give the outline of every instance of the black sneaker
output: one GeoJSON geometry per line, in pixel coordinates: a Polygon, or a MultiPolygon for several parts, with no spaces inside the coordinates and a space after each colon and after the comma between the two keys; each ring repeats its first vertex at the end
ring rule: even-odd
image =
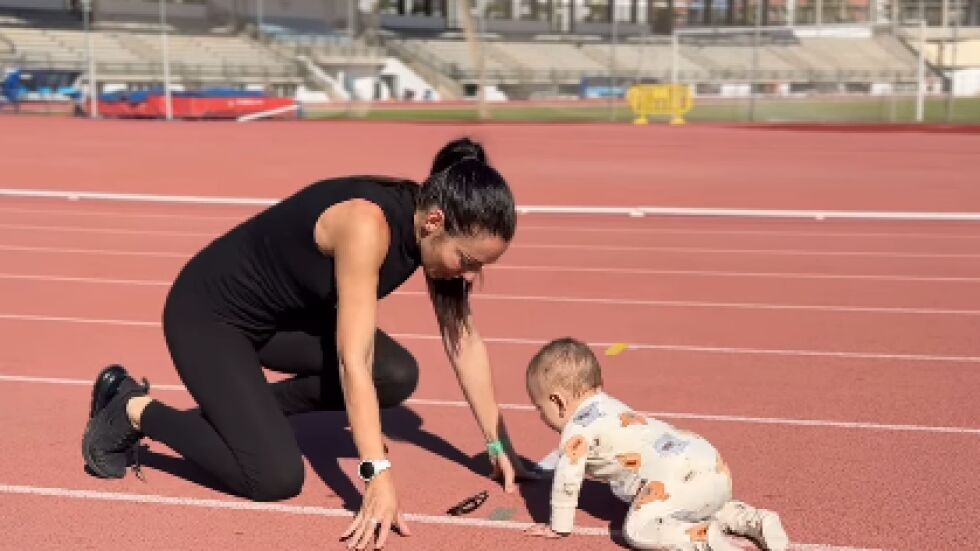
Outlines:
{"type": "Polygon", "coordinates": [[[143,437],[143,433],[132,426],[126,413],[126,404],[130,398],[147,395],[149,391],[149,383],[144,378],[142,386],[138,383],[120,365],[111,365],[100,372],[93,387],[89,420],[83,437],[82,452],[88,471],[101,478],[123,478],[131,459],[135,462],[134,469],[139,478],[143,479],[138,460],[138,441],[143,437]]]}

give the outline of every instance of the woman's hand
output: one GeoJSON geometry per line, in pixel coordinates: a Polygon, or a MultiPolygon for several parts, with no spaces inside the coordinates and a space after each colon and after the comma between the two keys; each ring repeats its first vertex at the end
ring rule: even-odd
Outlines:
{"type": "Polygon", "coordinates": [[[505,454],[489,457],[492,465],[491,478],[496,480],[502,478],[505,492],[512,493],[516,490],[515,484],[517,480],[537,480],[541,478],[540,474],[536,471],[528,469],[510,446],[507,446],[505,454]]]}
{"type": "Polygon", "coordinates": [[[374,548],[379,549],[384,546],[390,531],[393,525],[401,536],[411,536],[408,526],[402,518],[399,508],[397,494],[393,478],[390,470],[386,470],[380,474],[367,485],[360,511],[341,537],[341,540],[348,539],[347,545],[348,549],[365,549],[372,539],[376,538],[374,548]]]}

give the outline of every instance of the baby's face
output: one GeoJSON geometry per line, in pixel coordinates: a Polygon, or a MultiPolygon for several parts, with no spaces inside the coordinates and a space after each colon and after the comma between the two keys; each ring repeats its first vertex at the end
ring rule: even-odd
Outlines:
{"type": "Polygon", "coordinates": [[[546,382],[539,380],[529,382],[528,387],[529,396],[538,411],[543,422],[549,427],[557,432],[561,432],[567,422],[567,418],[563,418],[561,414],[561,409],[552,397],[560,395],[557,389],[550,388],[546,388],[546,382]]]}

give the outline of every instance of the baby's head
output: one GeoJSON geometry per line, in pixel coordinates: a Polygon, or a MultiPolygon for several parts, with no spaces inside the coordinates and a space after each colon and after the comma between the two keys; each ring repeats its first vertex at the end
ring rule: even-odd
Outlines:
{"type": "Polygon", "coordinates": [[[530,361],[527,372],[527,390],[530,398],[538,410],[543,421],[552,429],[561,432],[580,403],[600,390],[602,386],[601,369],[598,360],[587,345],[573,338],[567,337],[554,340],[544,346],[530,361]]]}

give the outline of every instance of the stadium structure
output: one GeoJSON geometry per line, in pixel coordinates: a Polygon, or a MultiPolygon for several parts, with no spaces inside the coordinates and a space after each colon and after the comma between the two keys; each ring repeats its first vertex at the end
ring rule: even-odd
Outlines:
{"type": "Polygon", "coordinates": [[[756,96],[789,97],[909,94],[921,86],[928,94],[980,95],[980,0],[228,0],[0,0],[0,67],[5,71],[4,94],[7,102],[64,101],[84,110],[92,81],[105,105],[162,92],[173,98],[228,98],[237,89],[242,97],[286,98],[304,105],[359,102],[452,102],[480,98],[492,101],[554,100],[620,97],[631,83],[688,83],[698,98],[756,96]]]}

